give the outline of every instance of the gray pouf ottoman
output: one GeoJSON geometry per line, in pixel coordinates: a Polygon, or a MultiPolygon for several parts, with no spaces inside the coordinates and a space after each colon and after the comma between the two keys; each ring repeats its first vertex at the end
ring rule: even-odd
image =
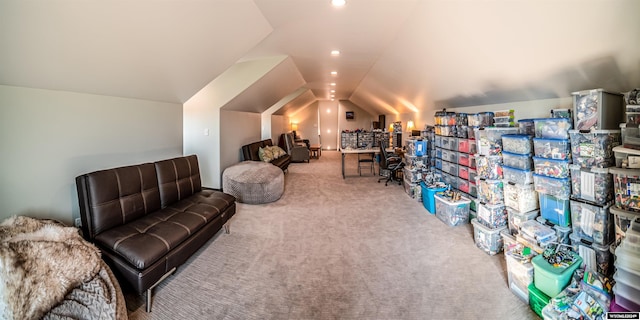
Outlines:
{"type": "Polygon", "coordinates": [[[245,161],[224,169],[223,175],[223,191],[236,197],[237,201],[242,203],[253,204],[269,203],[278,200],[282,195],[284,191],[284,173],[280,168],[269,163],[258,161],[245,161]]]}

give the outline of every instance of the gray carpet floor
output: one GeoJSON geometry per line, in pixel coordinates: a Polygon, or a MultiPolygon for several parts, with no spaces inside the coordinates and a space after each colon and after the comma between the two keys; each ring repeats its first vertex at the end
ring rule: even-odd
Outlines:
{"type": "Polygon", "coordinates": [[[538,319],[536,315],[508,289],[506,267],[503,254],[491,256],[474,246],[472,225],[449,227],[426,211],[421,202],[411,199],[401,185],[377,183],[378,177],[366,171],[358,177],[355,154],[347,156],[347,179],[341,177],[340,152],[324,151],[320,159],[305,163],[291,164],[285,178],[285,192],[281,199],[270,204],[256,205],[238,204],[236,216],[232,219],[230,234],[219,233],[184,265],[155,290],[152,313],[144,313],[144,298],[130,293],[125,294],[131,319],[538,319]]]}

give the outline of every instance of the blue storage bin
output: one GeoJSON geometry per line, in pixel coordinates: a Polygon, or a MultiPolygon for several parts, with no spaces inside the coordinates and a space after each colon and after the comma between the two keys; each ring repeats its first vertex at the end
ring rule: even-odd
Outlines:
{"type": "Polygon", "coordinates": [[[545,158],[564,160],[570,159],[571,155],[571,148],[570,141],[567,139],[533,138],[533,142],[534,148],[534,152],[535,156],[545,158]]]}
{"type": "Polygon", "coordinates": [[[569,178],[558,178],[550,177],[534,173],[533,176],[535,188],[536,192],[547,194],[562,199],[566,199],[568,200],[571,194],[571,182],[569,178]]]}
{"type": "Polygon", "coordinates": [[[527,155],[531,153],[533,149],[532,136],[524,134],[507,134],[502,136],[503,151],[518,154],[523,154],[527,155]]]}
{"type": "Polygon", "coordinates": [[[549,177],[562,178],[569,178],[569,160],[560,160],[545,158],[537,157],[533,157],[534,168],[534,172],[537,174],[544,175],[549,177]]]}
{"type": "Polygon", "coordinates": [[[507,152],[502,152],[503,160],[503,165],[508,166],[514,168],[525,170],[532,170],[532,155],[530,154],[524,155],[511,153],[507,152]]]}
{"type": "Polygon", "coordinates": [[[570,200],[561,199],[554,197],[554,196],[542,193],[539,193],[540,209],[540,213],[542,217],[553,224],[558,225],[565,227],[569,226],[571,223],[570,204],[570,200]]]}
{"type": "Polygon", "coordinates": [[[421,185],[422,193],[422,199],[424,207],[432,214],[435,214],[435,195],[442,192],[446,191],[447,187],[437,188],[429,188],[423,181],[419,184],[421,185]]]}
{"type": "Polygon", "coordinates": [[[541,138],[569,139],[569,132],[572,128],[572,123],[571,119],[563,118],[542,118],[538,119],[534,119],[535,127],[535,137],[541,138]]]}
{"type": "Polygon", "coordinates": [[[520,119],[522,120],[518,120],[518,125],[519,131],[518,129],[519,134],[534,135],[535,135],[535,126],[534,119],[520,119]]]}

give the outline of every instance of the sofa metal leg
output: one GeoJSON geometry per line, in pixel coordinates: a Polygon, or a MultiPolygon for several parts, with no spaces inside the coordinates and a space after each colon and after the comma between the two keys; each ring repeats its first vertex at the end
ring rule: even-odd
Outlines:
{"type": "Polygon", "coordinates": [[[224,224],[224,226],[225,234],[229,234],[230,232],[230,225],[228,222],[224,224]]]}
{"type": "Polygon", "coordinates": [[[175,272],[177,268],[173,267],[170,271],[166,273],[155,283],[149,288],[146,291],[146,311],[147,313],[151,312],[152,296],[152,290],[157,286],[164,280],[175,272]]]}

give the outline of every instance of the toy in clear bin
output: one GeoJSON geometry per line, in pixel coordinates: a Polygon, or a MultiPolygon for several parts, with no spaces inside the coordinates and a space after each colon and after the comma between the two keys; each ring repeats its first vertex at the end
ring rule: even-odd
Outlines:
{"type": "Polygon", "coordinates": [[[502,168],[502,156],[486,156],[476,155],[476,169],[478,177],[485,179],[491,179],[493,180],[498,179],[502,179],[503,175],[502,168]]]}
{"type": "Polygon", "coordinates": [[[545,158],[562,160],[566,160],[570,159],[571,155],[571,145],[569,139],[561,139],[539,138],[533,138],[534,152],[535,156],[545,158]]]}
{"type": "Polygon", "coordinates": [[[544,175],[550,177],[561,178],[565,178],[569,177],[569,160],[559,160],[537,157],[533,157],[534,167],[534,172],[537,174],[544,175]]]}
{"type": "Polygon", "coordinates": [[[504,199],[503,186],[502,180],[495,180],[477,179],[476,183],[478,191],[478,199],[482,202],[493,205],[503,203],[504,199]]]}
{"type": "Polygon", "coordinates": [[[470,200],[463,197],[457,192],[445,192],[444,194],[435,194],[436,206],[436,216],[442,221],[448,225],[452,226],[456,226],[468,223],[469,221],[469,214],[470,200]]]}
{"type": "Polygon", "coordinates": [[[534,173],[533,176],[535,188],[537,192],[546,194],[562,199],[569,199],[571,192],[571,186],[569,178],[558,178],[550,177],[534,173]]]}
{"type": "Polygon", "coordinates": [[[513,208],[521,212],[528,212],[539,208],[538,195],[534,188],[534,186],[530,184],[528,185],[523,185],[509,182],[503,183],[504,197],[504,201],[506,206],[513,208]]]}
{"type": "Polygon", "coordinates": [[[613,190],[612,183],[613,179],[608,168],[582,168],[578,165],[573,164],[569,166],[571,174],[572,190],[572,196],[583,200],[592,201],[598,204],[605,204],[613,199],[613,190]]]}
{"type": "Polygon", "coordinates": [[[638,212],[640,212],[640,170],[636,169],[628,169],[610,168],[609,170],[613,175],[613,179],[615,198],[615,205],[624,210],[628,210],[638,212]]]}
{"type": "Polygon", "coordinates": [[[521,134],[531,135],[535,135],[535,126],[534,119],[520,119],[522,120],[518,120],[518,129],[519,127],[518,133],[521,134]]]}
{"type": "Polygon", "coordinates": [[[605,245],[614,240],[614,225],[609,210],[611,203],[604,206],[599,206],[582,201],[575,200],[571,200],[570,203],[573,234],[577,237],[584,240],[601,245],[605,245]]]}
{"type": "Polygon", "coordinates": [[[476,246],[487,253],[487,254],[494,255],[502,251],[503,249],[503,241],[500,235],[501,231],[506,229],[506,226],[501,227],[492,229],[485,226],[477,221],[477,218],[471,221],[473,225],[474,231],[474,239],[476,246]]]}
{"type": "Polygon", "coordinates": [[[461,153],[458,156],[458,164],[462,166],[469,167],[470,161],[470,159],[469,154],[461,153]]]}
{"type": "Polygon", "coordinates": [[[494,115],[493,112],[479,112],[481,113],[470,114],[469,113],[467,117],[469,126],[482,127],[487,127],[492,125],[493,123],[493,119],[494,115]]]}
{"type": "Polygon", "coordinates": [[[529,170],[525,170],[514,168],[508,167],[510,166],[502,165],[504,180],[514,183],[521,184],[525,185],[533,183],[533,172],[529,170]]]}
{"type": "Polygon", "coordinates": [[[538,119],[534,119],[535,127],[535,137],[540,138],[546,138],[565,139],[569,138],[568,131],[572,129],[572,124],[570,119],[562,118],[540,118],[538,119]]]}
{"type": "Polygon", "coordinates": [[[534,220],[540,214],[539,210],[535,210],[527,212],[521,212],[514,209],[508,206],[507,205],[508,223],[509,229],[511,233],[515,235],[519,233],[522,222],[530,220],[534,220]]]}
{"type": "Polygon", "coordinates": [[[502,136],[502,141],[503,151],[518,154],[531,154],[533,147],[532,140],[532,136],[528,135],[518,134],[508,134],[502,136]]]}
{"type": "Polygon", "coordinates": [[[613,268],[610,268],[612,260],[612,255],[609,249],[611,242],[604,245],[600,245],[596,243],[592,243],[581,238],[574,234],[569,235],[574,252],[578,253],[582,259],[582,267],[585,267],[589,270],[594,270],[605,276],[610,276],[613,268]]]}
{"type": "Polygon", "coordinates": [[[465,139],[468,138],[468,133],[467,126],[465,125],[456,125],[456,131],[455,135],[456,137],[465,139]]]}
{"type": "Polygon", "coordinates": [[[602,89],[595,89],[576,92],[572,92],[573,98],[575,129],[581,130],[615,129],[624,115],[624,96],[620,93],[607,92],[602,89]]]}
{"type": "Polygon", "coordinates": [[[502,157],[503,155],[503,165],[508,166],[514,168],[525,170],[531,170],[533,166],[532,165],[532,155],[525,155],[515,154],[507,152],[503,152],[502,157]]]}
{"type": "Polygon", "coordinates": [[[571,109],[552,109],[550,112],[551,118],[563,118],[572,119],[572,116],[571,109]]]}
{"type": "Polygon", "coordinates": [[[478,154],[485,155],[500,155],[502,152],[502,135],[509,134],[514,134],[518,132],[518,128],[510,128],[506,127],[502,128],[495,127],[493,128],[478,128],[474,131],[478,154]]]}
{"type": "Polygon", "coordinates": [[[520,234],[529,240],[537,243],[540,247],[545,248],[554,241],[558,239],[555,231],[550,227],[546,226],[535,220],[528,220],[521,223],[520,228],[520,234]]]}
{"type": "Polygon", "coordinates": [[[569,131],[571,142],[571,148],[573,156],[573,163],[585,167],[609,167],[615,165],[615,155],[613,148],[621,144],[621,134],[620,130],[595,130],[587,133],[574,130],[569,131]]]}
{"type": "Polygon", "coordinates": [[[493,205],[481,202],[477,206],[476,217],[477,221],[485,226],[493,229],[505,226],[508,224],[508,220],[506,208],[504,204],[495,204],[493,205]]]}

